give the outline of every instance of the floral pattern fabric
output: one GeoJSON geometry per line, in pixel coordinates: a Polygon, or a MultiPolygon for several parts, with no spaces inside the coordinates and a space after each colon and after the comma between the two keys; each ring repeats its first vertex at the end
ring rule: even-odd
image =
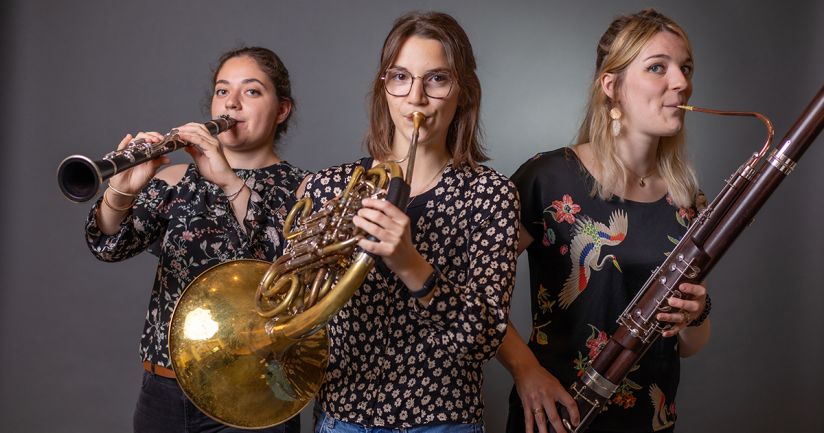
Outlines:
{"type": "MultiPolygon", "coordinates": [[[[563,148],[540,154],[523,164],[513,177],[522,199],[521,223],[534,240],[528,247],[533,323],[529,346],[543,366],[568,387],[580,376],[589,362],[596,357],[618,325],[616,320],[643,285],[653,270],[662,263],[696,216],[696,209],[677,209],[668,196],[649,204],[614,198],[606,201],[591,195],[593,180],[571,149],[563,148]]],[[[596,418],[590,429],[601,431],[651,431],[671,427],[676,420],[675,399],[680,371],[677,338],[659,338],[618,387],[605,411],[596,418]]],[[[514,407],[521,406],[514,389],[511,398],[514,407]]]]}
{"type": "MultiPolygon", "coordinates": [[[[433,423],[482,423],[482,365],[494,356],[505,335],[511,293],[515,275],[519,203],[514,185],[504,176],[484,166],[456,168],[448,164],[439,183],[429,191],[415,198],[409,209],[414,244],[423,257],[442,271],[431,303],[424,308],[408,292],[400,280],[379,261],[352,298],[329,322],[330,356],[324,384],[317,398],[322,410],[338,420],[369,426],[401,428],[433,423]]],[[[341,193],[358,162],[327,169],[313,176],[307,184],[306,195],[312,198],[316,210],[326,201],[341,193]]]]}
{"type": "Polygon", "coordinates": [[[242,227],[236,218],[228,200],[220,188],[201,177],[194,164],[190,164],[180,182],[172,186],[157,178],[153,178],[137,197],[129,213],[121,224],[119,232],[108,237],[98,229],[96,214],[102,200],[98,200],[91,210],[86,223],[86,239],[91,252],[100,260],[112,262],[124,260],[147,250],[160,256],[140,344],[140,353],[143,360],[166,367],[171,368],[167,345],[168,325],[177,300],[185,288],[200,274],[215,265],[232,259],[251,258],[271,261],[281,254],[283,246],[281,231],[284,219],[295,200],[295,191],[307,173],[284,162],[260,169],[236,169],[235,173],[244,180],[252,192],[242,227]]]}

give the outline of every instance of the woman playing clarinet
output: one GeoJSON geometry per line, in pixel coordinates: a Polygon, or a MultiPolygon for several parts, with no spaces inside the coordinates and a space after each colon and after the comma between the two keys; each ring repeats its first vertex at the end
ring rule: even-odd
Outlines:
{"type": "MultiPolygon", "coordinates": [[[[86,225],[86,240],[93,254],[102,261],[120,261],[150,249],[159,259],[140,345],[140,353],[145,371],[134,417],[134,431],[139,433],[206,432],[234,432],[239,430],[221,424],[204,415],[183,393],[172,370],[168,350],[168,326],[177,299],[192,280],[212,266],[231,259],[250,258],[272,261],[281,254],[283,245],[282,232],[283,218],[294,202],[294,194],[306,173],[284,161],[277,154],[277,141],[285,131],[294,105],[288,72],[276,54],[266,48],[252,47],[230,51],[221,56],[212,84],[211,112],[213,116],[227,115],[237,120],[235,127],[213,138],[202,124],[192,123],[176,128],[176,133],[190,145],[185,148],[195,162],[191,164],[170,166],[157,171],[169,159],[164,156],[138,165],[111,178],[108,187],[90,212],[86,225]]],[[[261,432],[299,432],[299,418],[284,423],[261,432]]],[[[149,131],[136,136],[157,144],[164,136],[149,131]]],[[[124,148],[133,137],[127,134],[118,147],[124,148]]]]}

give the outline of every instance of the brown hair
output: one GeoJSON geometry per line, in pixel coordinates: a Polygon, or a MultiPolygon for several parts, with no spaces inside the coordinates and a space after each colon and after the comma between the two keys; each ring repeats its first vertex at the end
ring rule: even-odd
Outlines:
{"type": "Polygon", "coordinates": [[[476,72],[476,63],[471,44],[465,32],[458,22],[450,15],[438,12],[410,12],[397,19],[384,42],[379,67],[375,75],[370,96],[370,126],[365,141],[370,154],[378,160],[384,160],[391,155],[391,146],[395,128],[390,116],[382,76],[396,58],[403,44],[409,37],[414,36],[437,40],[443,45],[452,73],[456,78],[460,93],[458,107],[447,132],[446,145],[455,166],[472,165],[489,160],[481,143],[480,118],[481,87],[476,72]]]}
{"type": "Polygon", "coordinates": [[[217,75],[227,60],[237,57],[248,57],[254,60],[263,73],[268,76],[274,86],[278,100],[289,100],[291,103],[291,110],[286,119],[277,126],[274,139],[276,143],[281,135],[286,132],[288,128],[289,120],[296,109],[296,104],[291,93],[291,85],[289,73],[282,61],[274,52],[266,48],[256,47],[244,47],[228,51],[222,54],[218,60],[218,64],[213,73],[212,84],[214,91],[214,84],[217,79],[217,75]]]}
{"type": "MultiPolygon", "coordinates": [[[[638,55],[647,42],[660,32],[669,32],[681,38],[686,44],[688,52],[692,58],[692,49],[685,31],[671,19],[652,9],[646,9],[637,13],[616,18],[601,37],[596,50],[596,70],[591,84],[587,111],[578,133],[576,144],[591,143],[596,169],[600,174],[601,180],[596,179],[592,194],[605,199],[611,198],[616,188],[626,183],[628,178],[628,171],[617,155],[614,138],[610,132],[609,112],[614,103],[604,92],[601,85],[601,78],[604,74],[611,73],[616,75],[615,86],[616,92],[621,88],[627,67],[638,55]]],[[[687,207],[692,204],[698,191],[697,179],[686,155],[683,127],[677,134],[671,137],[662,137],[657,152],[657,169],[667,185],[668,191],[674,202],[680,207],[687,207]]]]}

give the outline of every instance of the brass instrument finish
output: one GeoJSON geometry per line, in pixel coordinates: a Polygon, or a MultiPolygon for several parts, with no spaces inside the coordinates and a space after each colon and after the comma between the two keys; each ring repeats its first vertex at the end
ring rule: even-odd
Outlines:
{"type": "Polygon", "coordinates": [[[256,286],[269,266],[269,262],[253,260],[238,260],[215,266],[193,282],[186,290],[186,298],[178,302],[170,325],[169,348],[177,380],[192,402],[203,412],[228,425],[242,428],[271,426],[289,419],[282,413],[298,413],[319,389],[327,362],[328,342],[324,330],[308,335],[299,344],[289,345],[282,351],[271,350],[273,343],[266,330],[268,319],[255,314],[255,300],[248,288],[256,286]]]}
{"type": "MultiPolygon", "coordinates": [[[[210,417],[229,425],[244,428],[262,428],[279,424],[293,417],[314,398],[321,386],[328,361],[329,343],[324,326],[350,299],[374,266],[373,256],[357,247],[357,243],[367,235],[352,223],[352,218],[361,207],[363,198],[385,199],[404,209],[409,197],[409,184],[403,180],[403,172],[396,162],[388,161],[371,168],[356,167],[345,190],[314,213],[311,198],[302,198],[290,211],[283,226],[283,234],[288,243],[282,256],[272,263],[250,260],[236,260],[217,265],[197,277],[186,289],[178,301],[170,325],[169,345],[172,364],[182,389],[192,402],[210,417]]],[[[412,171],[420,124],[426,117],[417,111],[413,116],[414,129],[408,155],[407,180],[412,171]]]]}

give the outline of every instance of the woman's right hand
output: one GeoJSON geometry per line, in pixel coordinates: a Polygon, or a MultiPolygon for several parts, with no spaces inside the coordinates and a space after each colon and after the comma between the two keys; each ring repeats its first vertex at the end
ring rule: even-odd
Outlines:
{"type": "MultiPolygon", "coordinates": [[[[103,193],[103,206],[98,207],[97,218],[97,223],[101,232],[106,235],[113,235],[119,231],[121,223],[134,203],[136,196],[149,182],[160,166],[169,162],[169,158],[164,155],[140,164],[109,178],[109,186],[103,193]]],[[[152,143],[157,143],[163,139],[163,135],[154,132],[140,133],[134,138],[143,138],[152,143]]],[[[131,134],[127,134],[120,143],[116,149],[121,150],[127,147],[129,143],[133,138],[131,134]]]]}
{"type": "MultiPolygon", "coordinates": [[[[146,186],[162,165],[169,163],[169,158],[164,155],[140,164],[115,175],[109,179],[109,184],[118,191],[128,194],[136,195],[146,186]]],[[[163,140],[164,136],[157,132],[140,132],[134,138],[131,134],[127,134],[119,144],[117,148],[119,150],[125,149],[133,139],[144,139],[153,144],[157,143],[163,140]]],[[[111,195],[121,195],[116,193],[111,195]]]]}
{"type": "Polygon", "coordinates": [[[564,406],[569,414],[571,423],[576,426],[580,421],[577,405],[572,397],[554,375],[550,373],[539,364],[535,363],[512,373],[517,391],[523,405],[526,433],[533,433],[536,424],[540,433],[547,433],[546,422],[548,418],[555,431],[559,433],[566,432],[556,406],[559,403],[564,406]]]}

